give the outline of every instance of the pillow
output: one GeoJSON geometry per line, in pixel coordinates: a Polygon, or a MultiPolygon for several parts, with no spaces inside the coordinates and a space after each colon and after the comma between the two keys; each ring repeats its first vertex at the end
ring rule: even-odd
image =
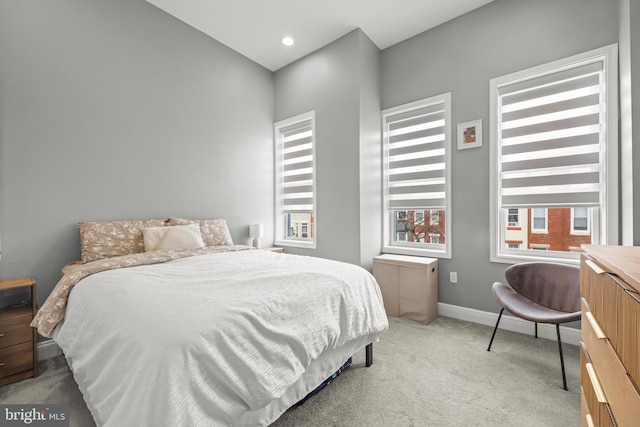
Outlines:
{"type": "Polygon", "coordinates": [[[200,248],[205,246],[197,224],[193,224],[193,225],[165,227],[164,233],[157,245],[157,250],[180,249],[200,248]]]}
{"type": "Polygon", "coordinates": [[[166,230],[168,227],[161,226],[163,227],[151,227],[143,228],[142,230],[144,246],[144,251],[146,252],[153,251],[157,250],[157,247],[166,230]]]}
{"type": "Polygon", "coordinates": [[[150,220],[114,221],[94,222],[83,222],[78,224],[80,235],[81,259],[83,263],[112,257],[144,252],[144,242],[141,229],[149,227],[160,227],[165,225],[165,220],[158,220],[152,219],[150,220]]]}
{"type": "MultiPolygon", "coordinates": [[[[159,245],[165,235],[170,230],[181,228],[197,236],[196,243],[203,240],[200,231],[200,227],[196,224],[191,224],[187,225],[180,225],[161,227],[149,227],[141,229],[144,242],[144,248],[145,252],[155,251],[160,250],[159,245]]],[[[192,247],[200,247],[204,246],[204,242],[202,245],[197,245],[192,247]]],[[[176,233],[171,232],[175,237],[176,233]]],[[[181,234],[178,230],[178,236],[181,234]]],[[[172,248],[164,248],[168,250],[172,248]]]]}
{"type": "Polygon", "coordinates": [[[166,220],[166,225],[170,226],[194,224],[198,224],[199,225],[202,238],[206,246],[234,245],[226,223],[225,219],[201,220],[192,220],[180,218],[170,218],[166,220]]]}

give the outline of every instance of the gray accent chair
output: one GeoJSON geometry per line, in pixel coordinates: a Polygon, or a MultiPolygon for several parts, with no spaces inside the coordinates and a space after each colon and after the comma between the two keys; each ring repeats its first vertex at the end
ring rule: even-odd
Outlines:
{"type": "Polygon", "coordinates": [[[512,265],[505,270],[505,277],[508,285],[496,281],[492,287],[492,292],[498,303],[502,306],[487,351],[490,351],[502,314],[505,309],[516,316],[535,323],[535,337],[537,338],[537,323],[544,323],[555,324],[559,351],[564,389],[568,390],[566,380],[559,324],[581,320],[580,277],[580,269],[576,266],[552,263],[538,262],[532,262],[512,265]]]}

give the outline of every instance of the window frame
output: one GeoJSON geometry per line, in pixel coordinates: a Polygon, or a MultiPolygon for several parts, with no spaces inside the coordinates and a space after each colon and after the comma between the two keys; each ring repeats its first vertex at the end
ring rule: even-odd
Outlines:
{"type": "MultiPolygon", "coordinates": [[[[451,152],[452,148],[451,115],[451,92],[442,94],[382,110],[381,115],[381,121],[383,132],[382,144],[383,192],[382,215],[383,219],[382,223],[383,243],[382,252],[387,253],[451,259],[452,255],[452,221],[451,198],[451,152]],[[386,209],[389,198],[388,178],[389,174],[388,133],[386,129],[385,120],[387,116],[410,112],[411,111],[429,107],[438,104],[444,104],[444,129],[445,137],[444,141],[445,185],[445,243],[432,244],[425,241],[420,243],[393,241],[394,228],[392,222],[395,217],[393,209],[386,209]]],[[[416,211],[424,211],[430,209],[422,208],[407,209],[403,208],[397,210],[416,211]]]]}
{"type": "Polygon", "coordinates": [[[592,217],[591,228],[598,244],[618,245],[619,237],[618,206],[618,188],[621,184],[618,175],[618,153],[619,149],[618,134],[618,60],[617,43],[607,46],[492,79],[490,83],[490,194],[490,247],[490,262],[513,263],[528,261],[552,261],[579,264],[580,254],[576,252],[542,251],[504,249],[501,244],[502,232],[502,208],[499,191],[498,158],[500,151],[498,145],[500,112],[499,91],[500,86],[524,81],[563,70],[569,69],[590,62],[603,61],[604,102],[607,110],[601,113],[604,124],[601,135],[605,142],[601,144],[602,168],[600,181],[601,191],[599,207],[591,207],[592,217]]]}
{"type": "Polygon", "coordinates": [[[317,192],[316,188],[317,178],[316,155],[316,133],[315,110],[289,118],[274,123],[274,164],[275,186],[274,227],[275,233],[274,244],[278,246],[316,249],[317,245],[317,234],[318,230],[317,213],[317,192]],[[310,121],[312,133],[311,137],[312,169],[312,199],[313,207],[311,213],[312,219],[312,223],[308,223],[308,230],[312,229],[312,237],[303,239],[301,238],[289,238],[287,234],[286,224],[284,218],[285,212],[283,208],[284,204],[283,164],[282,159],[283,151],[282,130],[289,127],[306,121],[310,121]]]}

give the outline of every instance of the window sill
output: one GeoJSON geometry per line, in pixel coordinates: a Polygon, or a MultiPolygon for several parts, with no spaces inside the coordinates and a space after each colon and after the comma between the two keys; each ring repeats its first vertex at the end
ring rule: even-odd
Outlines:
{"type": "Polygon", "coordinates": [[[391,246],[387,245],[382,247],[382,252],[385,253],[401,255],[407,255],[425,257],[436,258],[451,259],[451,254],[445,251],[441,251],[419,248],[402,247],[396,246],[391,246]]]}
{"type": "Polygon", "coordinates": [[[275,246],[290,247],[310,249],[316,249],[316,243],[315,241],[311,242],[297,241],[289,240],[276,240],[274,243],[275,246]]]}
{"type": "Polygon", "coordinates": [[[576,230],[572,230],[570,233],[570,235],[575,236],[590,236],[592,232],[588,231],[576,230]]]}
{"type": "Polygon", "coordinates": [[[527,262],[551,262],[574,265],[579,265],[580,261],[580,253],[576,252],[567,252],[565,257],[564,255],[557,252],[544,251],[540,250],[533,253],[519,254],[507,254],[503,253],[492,255],[490,261],[496,263],[513,264],[527,262]]]}

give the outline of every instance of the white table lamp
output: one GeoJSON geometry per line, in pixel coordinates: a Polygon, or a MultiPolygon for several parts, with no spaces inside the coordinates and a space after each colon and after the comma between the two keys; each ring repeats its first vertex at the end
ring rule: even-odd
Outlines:
{"type": "Polygon", "coordinates": [[[253,238],[253,246],[256,248],[260,248],[260,240],[263,236],[263,224],[251,224],[250,227],[249,234],[250,238],[253,238]]]}

